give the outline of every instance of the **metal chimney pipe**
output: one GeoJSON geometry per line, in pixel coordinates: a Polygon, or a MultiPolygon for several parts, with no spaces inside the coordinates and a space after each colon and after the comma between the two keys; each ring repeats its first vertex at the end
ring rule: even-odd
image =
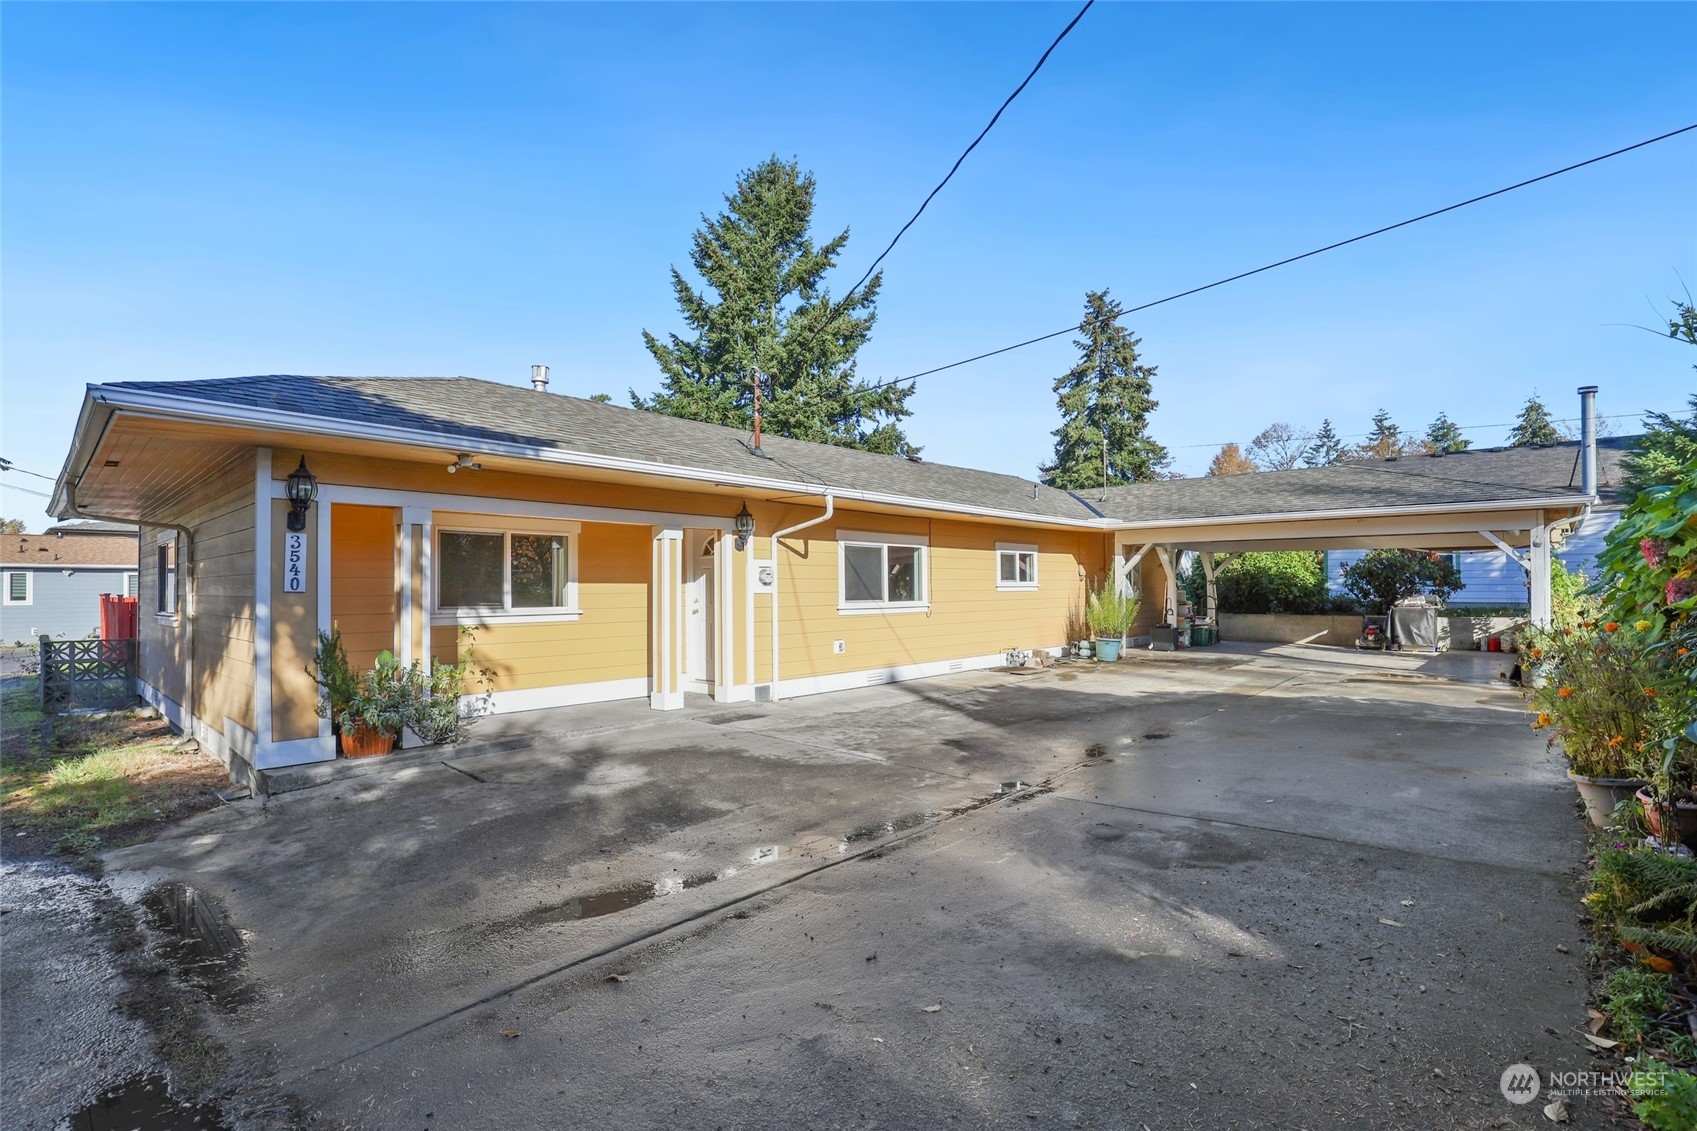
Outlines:
{"type": "Polygon", "coordinates": [[[1577,389],[1581,399],[1581,489],[1586,496],[1596,495],[1598,462],[1597,451],[1597,423],[1595,401],[1598,386],[1590,385],[1577,389]]]}
{"type": "Polygon", "coordinates": [[[548,365],[532,365],[531,379],[534,390],[540,392],[546,392],[548,384],[548,365]]]}

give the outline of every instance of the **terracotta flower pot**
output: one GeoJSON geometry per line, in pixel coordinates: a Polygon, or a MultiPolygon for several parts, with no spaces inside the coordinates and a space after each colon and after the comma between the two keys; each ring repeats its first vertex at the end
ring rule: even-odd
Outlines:
{"type": "Polygon", "coordinates": [[[341,750],[344,757],[353,758],[387,755],[393,750],[394,736],[377,730],[363,724],[357,724],[352,728],[343,730],[340,736],[341,750]]]}
{"type": "Polygon", "coordinates": [[[1575,783],[1586,807],[1588,818],[1593,827],[1600,830],[1607,827],[1614,808],[1621,801],[1633,796],[1636,791],[1648,784],[1640,779],[1596,778],[1578,774],[1570,770],[1567,774],[1575,783]]]}
{"type": "MultiPolygon", "coordinates": [[[[1688,846],[1697,844],[1697,803],[1681,799],[1674,802],[1675,828],[1679,842],[1688,846]]],[[[1649,788],[1645,787],[1638,790],[1635,795],[1643,809],[1646,822],[1652,834],[1660,840],[1666,841],[1663,831],[1665,811],[1665,804],[1658,801],[1649,788]]]]}

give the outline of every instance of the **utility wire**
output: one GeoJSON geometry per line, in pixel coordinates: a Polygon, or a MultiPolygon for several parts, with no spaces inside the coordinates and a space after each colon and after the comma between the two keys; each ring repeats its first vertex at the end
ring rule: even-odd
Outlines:
{"type": "MultiPolygon", "coordinates": [[[[946,175],[929,193],[916,211],[901,227],[883,251],[878,255],[860,278],[829,311],[803,343],[803,348],[828,326],[832,325],[851,302],[856,293],[867,283],[900,240],[921,216],[931,202],[949,182],[967,158],[980,144],[1012,103],[1038,74],[1054,51],[1093,6],[1095,0],[1087,1],[1050,44],[1024,79],[1003,102],[986,125],[955,161],[946,175]]],[[[873,389],[886,387],[894,382],[868,387],[873,389]]]]}
{"type": "Polygon", "coordinates": [[[1014,100],[1018,97],[1043,67],[1052,53],[1074,28],[1093,5],[1096,0],[1088,0],[1043,53],[1026,77],[1004,101],[986,125],[956,160],[946,176],[933,188],[913,215],[901,228],[883,251],[875,259],[860,279],[845,295],[841,303],[846,303],[870,278],[903,236],[921,216],[931,202],[952,178],[972,151],[980,144],[1014,100]]]}
{"type": "MultiPolygon", "coordinates": [[[[1111,322],[1132,314],[1253,276],[1433,218],[1651,145],[1697,129],[1697,122],[1683,127],[1483,194],[1299,254],[1123,310],[1107,321],[1111,322]]],[[[1073,324],[1059,330],[902,377],[863,387],[865,392],[904,383],[1083,330],[1081,324],[1073,324]]]]}
{"type": "Polygon", "coordinates": [[[0,472],[13,471],[50,481],[55,481],[54,477],[31,471],[18,467],[6,458],[0,456],[0,472]]]}

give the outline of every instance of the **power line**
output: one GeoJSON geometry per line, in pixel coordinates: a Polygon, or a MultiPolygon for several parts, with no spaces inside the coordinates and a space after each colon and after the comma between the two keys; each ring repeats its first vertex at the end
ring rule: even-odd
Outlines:
{"type": "Polygon", "coordinates": [[[50,481],[55,481],[54,477],[31,471],[18,467],[6,458],[0,456],[0,472],[13,471],[50,481]]]}
{"type": "Polygon", "coordinates": [[[923,213],[931,202],[953,177],[965,160],[988,134],[1005,111],[1035,77],[1053,52],[1094,4],[1095,0],[1088,0],[1043,53],[1026,77],[1003,102],[986,125],[956,160],[945,177],[933,188],[913,215],[901,228],[883,251],[879,254],[856,284],[846,293],[842,302],[846,303],[853,294],[870,279],[885,258],[923,213]]]}
{"type": "MultiPolygon", "coordinates": [[[[1651,145],[1697,129],[1697,122],[1684,127],[1440,208],[1342,240],[1123,310],[1107,321],[1112,322],[1129,315],[1212,289],[1334,250],[1475,204],[1651,145]]],[[[1058,330],[899,378],[867,386],[862,391],[871,391],[911,381],[1080,331],[1081,324],[1074,324],[1058,330]]]]}
{"type": "MultiPolygon", "coordinates": [[[[1096,0],[1088,0],[1054,39],[1025,77],[999,107],[986,125],[954,162],[947,174],[929,193],[916,211],[901,227],[886,247],[874,260],[857,282],[847,290],[841,299],[832,305],[826,317],[819,322],[803,344],[803,348],[828,326],[832,325],[850,303],[854,296],[867,282],[905,234],[921,216],[931,202],[949,182],[967,158],[984,139],[1012,103],[1038,74],[1053,52],[1094,4],[1096,0]]],[[[887,387],[890,383],[868,387],[872,389],[887,387]]]]}

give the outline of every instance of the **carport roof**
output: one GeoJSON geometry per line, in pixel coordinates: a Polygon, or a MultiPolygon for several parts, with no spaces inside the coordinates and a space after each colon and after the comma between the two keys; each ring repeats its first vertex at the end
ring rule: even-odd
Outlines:
{"type": "MultiPolygon", "coordinates": [[[[1580,502],[1579,443],[1564,442],[1535,448],[1515,447],[1472,450],[1440,456],[1417,455],[1284,471],[1143,483],[1083,493],[1107,517],[1129,523],[1341,511],[1542,501],[1569,496],[1580,502]]],[[[1637,436],[1599,440],[1598,498],[1603,505],[1618,505],[1621,500],[1622,458],[1636,444],[1637,436]]]]}

